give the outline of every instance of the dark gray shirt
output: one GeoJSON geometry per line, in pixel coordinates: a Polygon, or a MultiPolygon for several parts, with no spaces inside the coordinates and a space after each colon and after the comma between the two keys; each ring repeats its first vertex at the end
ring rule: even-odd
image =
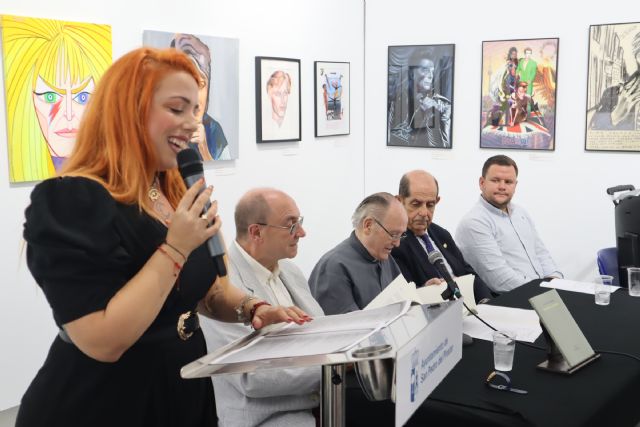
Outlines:
{"type": "Polygon", "coordinates": [[[353,232],[350,236],[324,255],[318,262],[314,268],[309,279],[309,283],[312,294],[327,315],[332,314],[341,314],[362,309],[378,295],[387,285],[401,273],[399,267],[390,254],[388,260],[378,261],[372,257],[353,232]]]}

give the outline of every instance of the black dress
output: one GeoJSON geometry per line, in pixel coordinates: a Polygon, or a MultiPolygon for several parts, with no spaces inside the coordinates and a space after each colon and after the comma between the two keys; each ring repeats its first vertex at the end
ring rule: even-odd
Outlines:
{"type": "MultiPolygon", "coordinates": [[[[182,366],[206,354],[206,345],[200,329],[185,342],[178,337],[176,326],[179,315],[196,308],[197,303],[207,292],[218,274],[204,244],[191,253],[158,316],[141,338],[114,363],[103,363],[88,357],[75,346],[56,336],[45,362],[23,397],[17,419],[16,427],[31,426],[209,426],[215,424],[215,405],[210,378],[183,380],[178,373],[182,366]]],[[[24,237],[27,243],[27,262],[29,268],[52,308],[54,320],[58,326],[104,308],[121,287],[139,271],[166,237],[166,227],[140,210],[137,205],[126,205],[115,201],[100,183],[84,178],[63,177],[47,180],[36,186],[31,195],[31,204],[26,210],[24,237]]]]}

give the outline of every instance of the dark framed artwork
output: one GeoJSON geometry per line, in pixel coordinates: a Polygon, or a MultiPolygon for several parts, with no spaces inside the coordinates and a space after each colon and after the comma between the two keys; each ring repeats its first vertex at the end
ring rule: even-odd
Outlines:
{"type": "Polygon", "coordinates": [[[341,135],[348,135],[350,131],[350,62],[338,62],[316,61],[314,65],[314,85],[315,137],[341,135]]]}
{"type": "Polygon", "coordinates": [[[555,147],[556,88],[559,38],[483,41],[482,50],[482,62],[480,144],[480,148],[519,149],[553,151],[555,147]]]}
{"type": "Polygon", "coordinates": [[[301,98],[300,59],[264,57],[255,57],[256,90],[256,139],[258,143],[267,142],[301,141],[301,98]]]}
{"type": "Polygon", "coordinates": [[[387,146],[395,146],[437,148],[452,148],[452,142],[454,54],[455,44],[431,45],[388,46],[388,86],[387,109],[387,146]]]}
{"type": "Polygon", "coordinates": [[[589,49],[585,150],[602,151],[640,151],[640,23],[619,23],[621,24],[590,25],[589,38],[589,49]]]}

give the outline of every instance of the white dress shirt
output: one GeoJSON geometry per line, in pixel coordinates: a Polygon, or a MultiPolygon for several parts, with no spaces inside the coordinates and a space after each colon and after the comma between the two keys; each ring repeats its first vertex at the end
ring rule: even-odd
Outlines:
{"type": "Polygon", "coordinates": [[[270,271],[252,257],[234,240],[233,243],[237,248],[252,270],[259,282],[267,287],[271,292],[274,300],[276,301],[277,305],[288,307],[294,305],[290,294],[279,276],[280,274],[279,260],[273,272],[270,271]]]}
{"type": "Polygon", "coordinates": [[[530,217],[524,209],[512,203],[508,207],[508,213],[492,205],[481,196],[475,207],[464,216],[456,231],[456,241],[464,257],[491,289],[499,293],[506,292],[535,279],[553,276],[562,277],[548,251],[540,238],[530,217]]]}

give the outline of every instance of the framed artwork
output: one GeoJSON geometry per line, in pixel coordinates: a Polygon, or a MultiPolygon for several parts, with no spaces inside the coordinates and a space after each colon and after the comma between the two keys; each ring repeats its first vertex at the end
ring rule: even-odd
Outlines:
{"type": "Polygon", "coordinates": [[[256,139],[258,143],[267,142],[278,142],[301,141],[301,94],[300,71],[300,60],[296,59],[265,57],[255,57],[256,90],[256,139]]]}
{"type": "Polygon", "coordinates": [[[205,84],[199,91],[200,113],[198,128],[188,145],[198,151],[203,161],[233,160],[239,158],[239,40],[235,39],[180,33],[144,30],[142,44],[159,48],[173,47],[185,53],[197,67],[205,84]]]}
{"type": "Polygon", "coordinates": [[[519,149],[553,151],[555,147],[556,90],[559,38],[554,38],[491,41],[484,41],[482,45],[482,66],[480,144],[480,148],[519,149]]]}
{"type": "Polygon", "coordinates": [[[339,135],[348,135],[350,131],[350,62],[335,62],[315,61],[314,66],[314,75],[315,137],[339,135]]]}
{"type": "Polygon", "coordinates": [[[452,148],[454,52],[455,44],[434,45],[388,46],[388,86],[387,109],[387,146],[440,148],[452,148]]]}
{"type": "Polygon", "coordinates": [[[80,121],[97,83],[112,62],[112,36],[111,27],[107,25],[4,15],[0,19],[2,31],[2,49],[5,83],[5,96],[7,116],[9,171],[11,182],[26,182],[43,180],[55,176],[74,147],[80,121]]]}
{"type": "Polygon", "coordinates": [[[589,32],[588,78],[586,116],[586,130],[585,149],[596,151],[640,151],[640,23],[622,23],[618,24],[592,25],[589,32]]]}

